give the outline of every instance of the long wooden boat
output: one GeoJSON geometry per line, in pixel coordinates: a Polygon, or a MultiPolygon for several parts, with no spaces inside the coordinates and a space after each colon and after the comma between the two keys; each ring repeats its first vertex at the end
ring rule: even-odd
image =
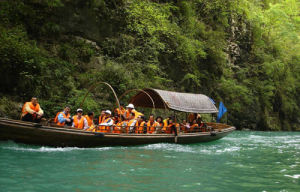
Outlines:
{"type": "Polygon", "coordinates": [[[185,144],[214,141],[221,138],[232,132],[235,128],[227,125],[214,123],[208,123],[208,126],[211,126],[215,128],[214,132],[181,133],[176,136],[173,134],[123,134],[106,133],[92,132],[61,127],[52,127],[29,122],[4,118],[0,118],[0,140],[11,140],[18,142],[29,144],[44,145],[48,146],[63,147],[71,146],[82,147],[112,146],[119,146],[136,145],[160,143],[172,143],[185,144]]]}
{"type": "MultiPolygon", "coordinates": [[[[236,129],[235,127],[224,124],[216,123],[206,123],[208,129],[204,132],[180,133],[176,136],[173,134],[133,134],[123,133],[119,134],[109,133],[92,132],[64,127],[59,127],[47,124],[39,124],[4,118],[0,118],[0,140],[11,140],[24,143],[51,146],[59,146],[63,147],[68,146],[85,147],[108,146],[112,146],[116,145],[120,146],[162,143],[171,143],[186,144],[213,141],[222,138],[236,129]]],[[[191,113],[215,113],[219,111],[209,97],[201,94],[181,93],[148,88],[148,89],[141,90],[128,101],[139,107],[157,108],[176,111],[191,113]]],[[[118,106],[119,102],[117,98],[118,106]]]]}

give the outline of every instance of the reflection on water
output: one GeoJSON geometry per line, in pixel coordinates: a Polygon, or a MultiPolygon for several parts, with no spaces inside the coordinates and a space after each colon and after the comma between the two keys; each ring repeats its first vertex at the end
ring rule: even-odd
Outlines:
{"type": "Polygon", "coordinates": [[[223,139],[209,143],[188,145],[168,144],[164,143],[140,146],[128,147],[77,148],[75,147],[57,148],[19,144],[12,142],[0,142],[0,185],[3,191],[45,191],[50,189],[54,191],[299,191],[300,177],[300,133],[282,132],[240,132],[236,131],[223,139]]]}

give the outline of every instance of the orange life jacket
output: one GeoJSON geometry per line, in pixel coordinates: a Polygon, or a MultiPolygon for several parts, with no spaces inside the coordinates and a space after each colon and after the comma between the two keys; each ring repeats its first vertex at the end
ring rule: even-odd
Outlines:
{"type": "Polygon", "coordinates": [[[126,133],[129,133],[130,129],[131,124],[132,125],[134,121],[137,121],[134,119],[130,119],[132,120],[128,121],[126,128],[126,133]]]}
{"type": "Polygon", "coordinates": [[[123,122],[118,122],[118,123],[114,125],[113,132],[114,133],[122,133],[122,126],[123,122]]]}
{"type": "Polygon", "coordinates": [[[99,119],[99,124],[103,123],[103,122],[105,118],[105,116],[101,116],[100,114],[99,119]]]}
{"type": "MultiPolygon", "coordinates": [[[[110,126],[99,125],[100,131],[101,132],[110,132],[110,126]]],[[[106,123],[110,120],[113,121],[109,116],[108,118],[104,119],[102,123],[106,123]]]]}
{"type": "Polygon", "coordinates": [[[135,125],[135,133],[141,133],[139,134],[144,133],[144,129],[145,121],[142,121],[139,125],[138,120],[135,125]]]}
{"type": "Polygon", "coordinates": [[[22,110],[22,116],[26,115],[28,113],[25,108],[26,105],[28,104],[31,109],[36,112],[38,112],[40,109],[40,105],[37,103],[35,106],[31,103],[33,102],[27,102],[23,105],[22,110]]]}
{"type": "Polygon", "coordinates": [[[83,129],[84,127],[84,121],[85,117],[83,116],[82,115],[80,119],[78,123],[78,116],[76,115],[74,116],[73,117],[73,121],[75,129],[76,128],[83,129]]]}
{"type": "Polygon", "coordinates": [[[126,110],[121,106],[121,111],[120,108],[116,108],[114,111],[116,116],[117,113],[118,115],[119,116],[125,113],[126,110]]]}
{"type": "Polygon", "coordinates": [[[130,112],[127,110],[125,110],[124,114],[123,114],[126,119],[128,119],[130,115],[132,112],[130,112]]]}
{"type": "Polygon", "coordinates": [[[172,126],[175,126],[176,129],[177,125],[176,123],[167,124],[167,121],[164,125],[163,131],[164,129],[165,133],[170,134],[171,134],[173,130],[172,131],[172,126]]]}
{"type": "Polygon", "coordinates": [[[63,113],[62,114],[64,118],[69,118],[70,117],[70,113],[68,113],[67,117],[66,114],[62,111],[63,112],[58,112],[54,120],[54,124],[55,123],[59,126],[64,126],[65,124],[65,122],[61,123],[58,121],[58,118],[59,114],[63,113]]]}
{"type": "Polygon", "coordinates": [[[87,115],[85,115],[85,117],[88,123],[88,125],[90,128],[93,124],[93,119],[92,119],[87,115]]]}
{"type": "Polygon", "coordinates": [[[153,133],[156,129],[157,124],[154,120],[152,123],[152,125],[150,121],[148,121],[147,124],[147,133],[153,133]]]}

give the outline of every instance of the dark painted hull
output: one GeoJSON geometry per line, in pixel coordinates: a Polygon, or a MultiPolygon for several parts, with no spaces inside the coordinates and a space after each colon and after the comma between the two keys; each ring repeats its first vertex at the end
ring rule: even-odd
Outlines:
{"type": "MultiPolygon", "coordinates": [[[[18,142],[29,144],[42,145],[60,147],[72,146],[81,147],[113,146],[119,146],[136,145],[160,143],[175,143],[184,144],[204,142],[214,141],[223,137],[236,129],[233,127],[227,126],[220,131],[213,133],[208,132],[188,133],[180,134],[176,137],[170,134],[123,134],[101,133],[97,133],[73,129],[47,126],[42,126],[38,124],[10,119],[0,118],[0,140],[11,140],[18,142]]],[[[223,125],[222,123],[217,125],[223,125]]]]}

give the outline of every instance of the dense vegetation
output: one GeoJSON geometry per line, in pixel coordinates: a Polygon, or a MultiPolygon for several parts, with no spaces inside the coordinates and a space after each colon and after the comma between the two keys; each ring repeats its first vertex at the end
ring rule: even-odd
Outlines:
{"type": "MultiPolygon", "coordinates": [[[[299,36],[300,30],[299,1],[295,0],[147,0],[19,0],[10,1],[0,1],[0,115],[17,118],[20,112],[20,104],[30,99],[33,95],[38,97],[47,117],[51,117],[65,105],[71,105],[76,110],[88,88],[96,82],[103,81],[109,82],[119,95],[128,89],[149,87],[180,91],[206,94],[218,102],[223,100],[228,110],[228,123],[241,128],[245,127],[261,130],[300,130],[300,49],[299,36]]],[[[114,107],[114,97],[105,86],[98,86],[95,90],[91,91],[83,107],[97,112],[104,107],[114,107]]]]}

